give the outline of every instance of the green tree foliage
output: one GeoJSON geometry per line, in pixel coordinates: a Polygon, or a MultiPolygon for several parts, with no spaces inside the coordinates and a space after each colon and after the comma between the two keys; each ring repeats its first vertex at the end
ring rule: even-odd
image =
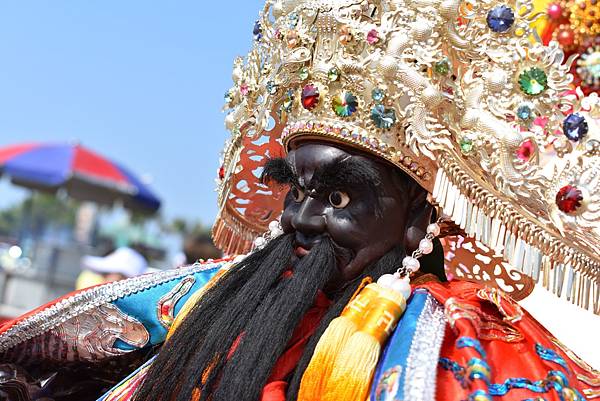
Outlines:
{"type": "Polygon", "coordinates": [[[0,211],[0,235],[9,236],[18,236],[22,230],[35,236],[40,234],[50,227],[72,227],[74,224],[79,203],[76,201],[57,194],[49,194],[36,192],[21,202],[8,207],[0,211]]]}

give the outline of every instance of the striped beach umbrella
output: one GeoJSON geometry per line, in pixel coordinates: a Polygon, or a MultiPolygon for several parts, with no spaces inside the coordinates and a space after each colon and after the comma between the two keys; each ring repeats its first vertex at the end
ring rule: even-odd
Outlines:
{"type": "Polygon", "coordinates": [[[148,213],[152,213],[158,210],[161,203],[159,199],[142,181],[123,166],[78,144],[26,143],[0,148],[0,173],[9,177],[14,184],[38,190],[55,192],[59,189],[65,189],[70,196],[77,199],[95,202],[101,204],[111,204],[118,200],[122,201],[124,206],[132,210],[148,213]]]}

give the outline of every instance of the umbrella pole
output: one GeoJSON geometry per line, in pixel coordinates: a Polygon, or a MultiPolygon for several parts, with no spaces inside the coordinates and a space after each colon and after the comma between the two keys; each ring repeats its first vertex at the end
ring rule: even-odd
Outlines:
{"type": "Polygon", "coordinates": [[[33,211],[34,195],[34,191],[30,189],[28,198],[24,200],[22,208],[21,222],[17,239],[17,242],[19,246],[23,247],[23,243],[26,237],[27,230],[32,227],[33,211]]]}

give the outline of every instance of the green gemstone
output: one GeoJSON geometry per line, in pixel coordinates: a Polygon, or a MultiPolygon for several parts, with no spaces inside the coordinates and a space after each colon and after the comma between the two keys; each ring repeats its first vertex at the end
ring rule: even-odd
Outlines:
{"type": "Polygon", "coordinates": [[[339,69],[335,67],[332,67],[328,72],[328,79],[333,82],[333,81],[337,81],[339,79],[340,73],[339,69]]]}
{"type": "Polygon", "coordinates": [[[357,110],[358,106],[358,101],[355,95],[348,91],[344,91],[339,93],[332,98],[332,107],[335,113],[340,117],[346,117],[350,116],[357,110]]]}
{"type": "Polygon", "coordinates": [[[462,154],[467,155],[471,154],[474,149],[475,146],[472,139],[467,137],[463,137],[459,142],[459,144],[462,154]]]}
{"type": "Polygon", "coordinates": [[[434,71],[438,74],[443,75],[447,75],[450,70],[450,65],[448,61],[449,60],[444,59],[435,63],[434,67],[434,71]]]}
{"type": "Polygon", "coordinates": [[[302,66],[298,72],[299,78],[302,80],[306,80],[309,76],[309,71],[307,67],[305,65],[303,68],[302,66]]]}
{"type": "Polygon", "coordinates": [[[532,67],[523,71],[519,76],[518,83],[519,81],[520,89],[526,94],[532,96],[538,95],[542,93],[547,87],[547,76],[545,72],[541,69],[536,67],[532,67]]]}

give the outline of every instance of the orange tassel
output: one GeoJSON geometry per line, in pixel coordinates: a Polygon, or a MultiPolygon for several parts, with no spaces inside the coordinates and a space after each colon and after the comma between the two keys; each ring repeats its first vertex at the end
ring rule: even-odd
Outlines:
{"type": "Polygon", "coordinates": [[[368,286],[358,293],[345,308],[340,316],[334,319],[329,325],[321,337],[316,347],[310,362],[302,378],[297,400],[300,401],[318,401],[325,388],[334,365],[336,358],[348,340],[357,330],[367,309],[372,301],[378,296],[378,292],[368,286]]]}
{"type": "Polygon", "coordinates": [[[398,320],[406,308],[406,301],[401,294],[388,288],[384,288],[376,284],[371,284],[364,289],[374,291],[378,294],[377,299],[370,304],[359,330],[354,333],[345,344],[336,358],[328,380],[325,384],[325,391],[321,393],[321,397],[313,399],[324,401],[362,401],[367,399],[371,382],[379,357],[383,345],[395,327],[398,320]]]}

